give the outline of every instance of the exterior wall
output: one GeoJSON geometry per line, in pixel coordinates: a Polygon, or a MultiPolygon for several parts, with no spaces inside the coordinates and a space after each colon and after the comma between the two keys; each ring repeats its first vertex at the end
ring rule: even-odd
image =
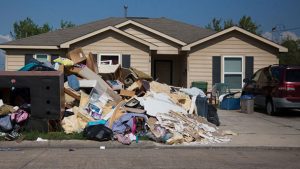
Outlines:
{"type": "Polygon", "coordinates": [[[165,39],[157,35],[145,30],[140,28],[133,25],[129,25],[122,28],[120,28],[124,31],[137,37],[153,44],[157,46],[158,46],[157,54],[178,54],[179,49],[180,47],[179,45],[175,43],[165,39]]]}
{"type": "Polygon", "coordinates": [[[25,62],[25,54],[49,54],[49,55],[53,54],[57,54],[65,58],[66,54],[63,50],[33,50],[35,49],[29,50],[24,50],[12,49],[8,49],[10,50],[6,50],[6,59],[5,70],[8,71],[15,71],[19,69],[24,66],[25,62]]]}
{"type": "MultiPolygon", "coordinates": [[[[211,89],[212,85],[212,56],[221,56],[222,58],[221,65],[223,65],[223,56],[254,56],[254,72],[263,67],[267,66],[271,64],[279,64],[279,61],[277,57],[278,53],[278,50],[252,38],[238,32],[234,32],[227,34],[194,47],[192,49],[189,54],[188,59],[188,87],[194,81],[208,81],[208,89],[211,89]]],[[[220,74],[223,75],[223,72],[220,74]]],[[[223,80],[223,77],[220,78],[223,80]]],[[[223,68],[220,69],[223,70],[223,68]]]]}
{"type": "Polygon", "coordinates": [[[131,66],[136,68],[146,73],[151,74],[151,61],[149,47],[132,40],[117,33],[111,31],[101,34],[95,36],[84,40],[72,45],[70,49],[71,50],[80,46],[87,56],[90,52],[94,54],[101,54],[99,53],[108,54],[127,54],[131,55],[131,66]]]}

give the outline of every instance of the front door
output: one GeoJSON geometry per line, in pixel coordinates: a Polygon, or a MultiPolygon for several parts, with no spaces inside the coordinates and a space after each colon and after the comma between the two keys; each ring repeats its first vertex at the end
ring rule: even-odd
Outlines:
{"type": "Polygon", "coordinates": [[[158,79],[157,81],[161,83],[165,83],[171,85],[172,85],[172,72],[173,62],[170,60],[155,60],[154,63],[154,78],[155,80],[158,79]]]}

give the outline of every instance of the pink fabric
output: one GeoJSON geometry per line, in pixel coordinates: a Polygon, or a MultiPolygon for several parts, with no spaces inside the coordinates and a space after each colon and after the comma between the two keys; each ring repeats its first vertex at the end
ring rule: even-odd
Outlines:
{"type": "Polygon", "coordinates": [[[137,133],[136,132],[136,119],[137,118],[133,117],[133,122],[132,129],[131,129],[133,134],[137,133]]]}

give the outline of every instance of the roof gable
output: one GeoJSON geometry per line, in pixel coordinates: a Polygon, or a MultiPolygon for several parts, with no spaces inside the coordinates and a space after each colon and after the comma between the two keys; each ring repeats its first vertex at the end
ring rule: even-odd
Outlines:
{"type": "Polygon", "coordinates": [[[197,45],[201,44],[209,40],[216,38],[220,36],[228,33],[233,31],[237,31],[251,37],[276,48],[278,48],[279,52],[287,52],[288,50],[288,49],[276,43],[262,37],[247,31],[243,29],[236,26],[233,26],[233,27],[226,29],[222,31],[216,33],[212,35],[199,40],[189,44],[183,47],[182,48],[183,51],[188,51],[193,47],[197,45]]]}
{"type": "Polygon", "coordinates": [[[181,45],[187,45],[186,43],[175,38],[161,32],[153,29],[144,25],[139,23],[132,20],[129,20],[127,21],[115,26],[116,28],[120,28],[127,25],[131,24],[143,29],[160,36],[165,38],[173,42],[177,43],[181,45]]]}
{"type": "Polygon", "coordinates": [[[96,35],[110,30],[122,35],[138,42],[147,46],[149,46],[150,50],[156,50],[157,48],[158,47],[153,44],[138,38],[130,34],[116,28],[111,26],[109,26],[104,28],[90,33],[85,35],[72,40],[66,42],[61,44],[60,47],[61,48],[69,48],[71,44],[73,44],[80,41],[96,35]]]}

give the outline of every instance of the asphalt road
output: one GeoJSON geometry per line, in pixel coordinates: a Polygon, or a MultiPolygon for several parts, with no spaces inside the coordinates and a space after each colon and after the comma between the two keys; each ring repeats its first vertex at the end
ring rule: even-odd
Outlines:
{"type": "Polygon", "coordinates": [[[193,168],[197,169],[202,168],[228,168],[232,169],[239,168],[245,169],[252,168],[258,168],[263,169],[268,168],[272,169],[293,168],[300,168],[300,149],[284,149],[278,150],[256,149],[200,149],[130,149],[106,149],[102,150],[98,149],[70,149],[65,148],[57,149],[42,149],[35,148],[31,149],[10,149],[10,151],[3,149],[0,152],[0,169],[17,169],[21,168],[28,169],[47,169],[51,168],[56,169],[63,168],[68,169],[83,168],[87,169],[110,168],[142,169],[155,168],[168,169],[189,168],[193,168]]]}

